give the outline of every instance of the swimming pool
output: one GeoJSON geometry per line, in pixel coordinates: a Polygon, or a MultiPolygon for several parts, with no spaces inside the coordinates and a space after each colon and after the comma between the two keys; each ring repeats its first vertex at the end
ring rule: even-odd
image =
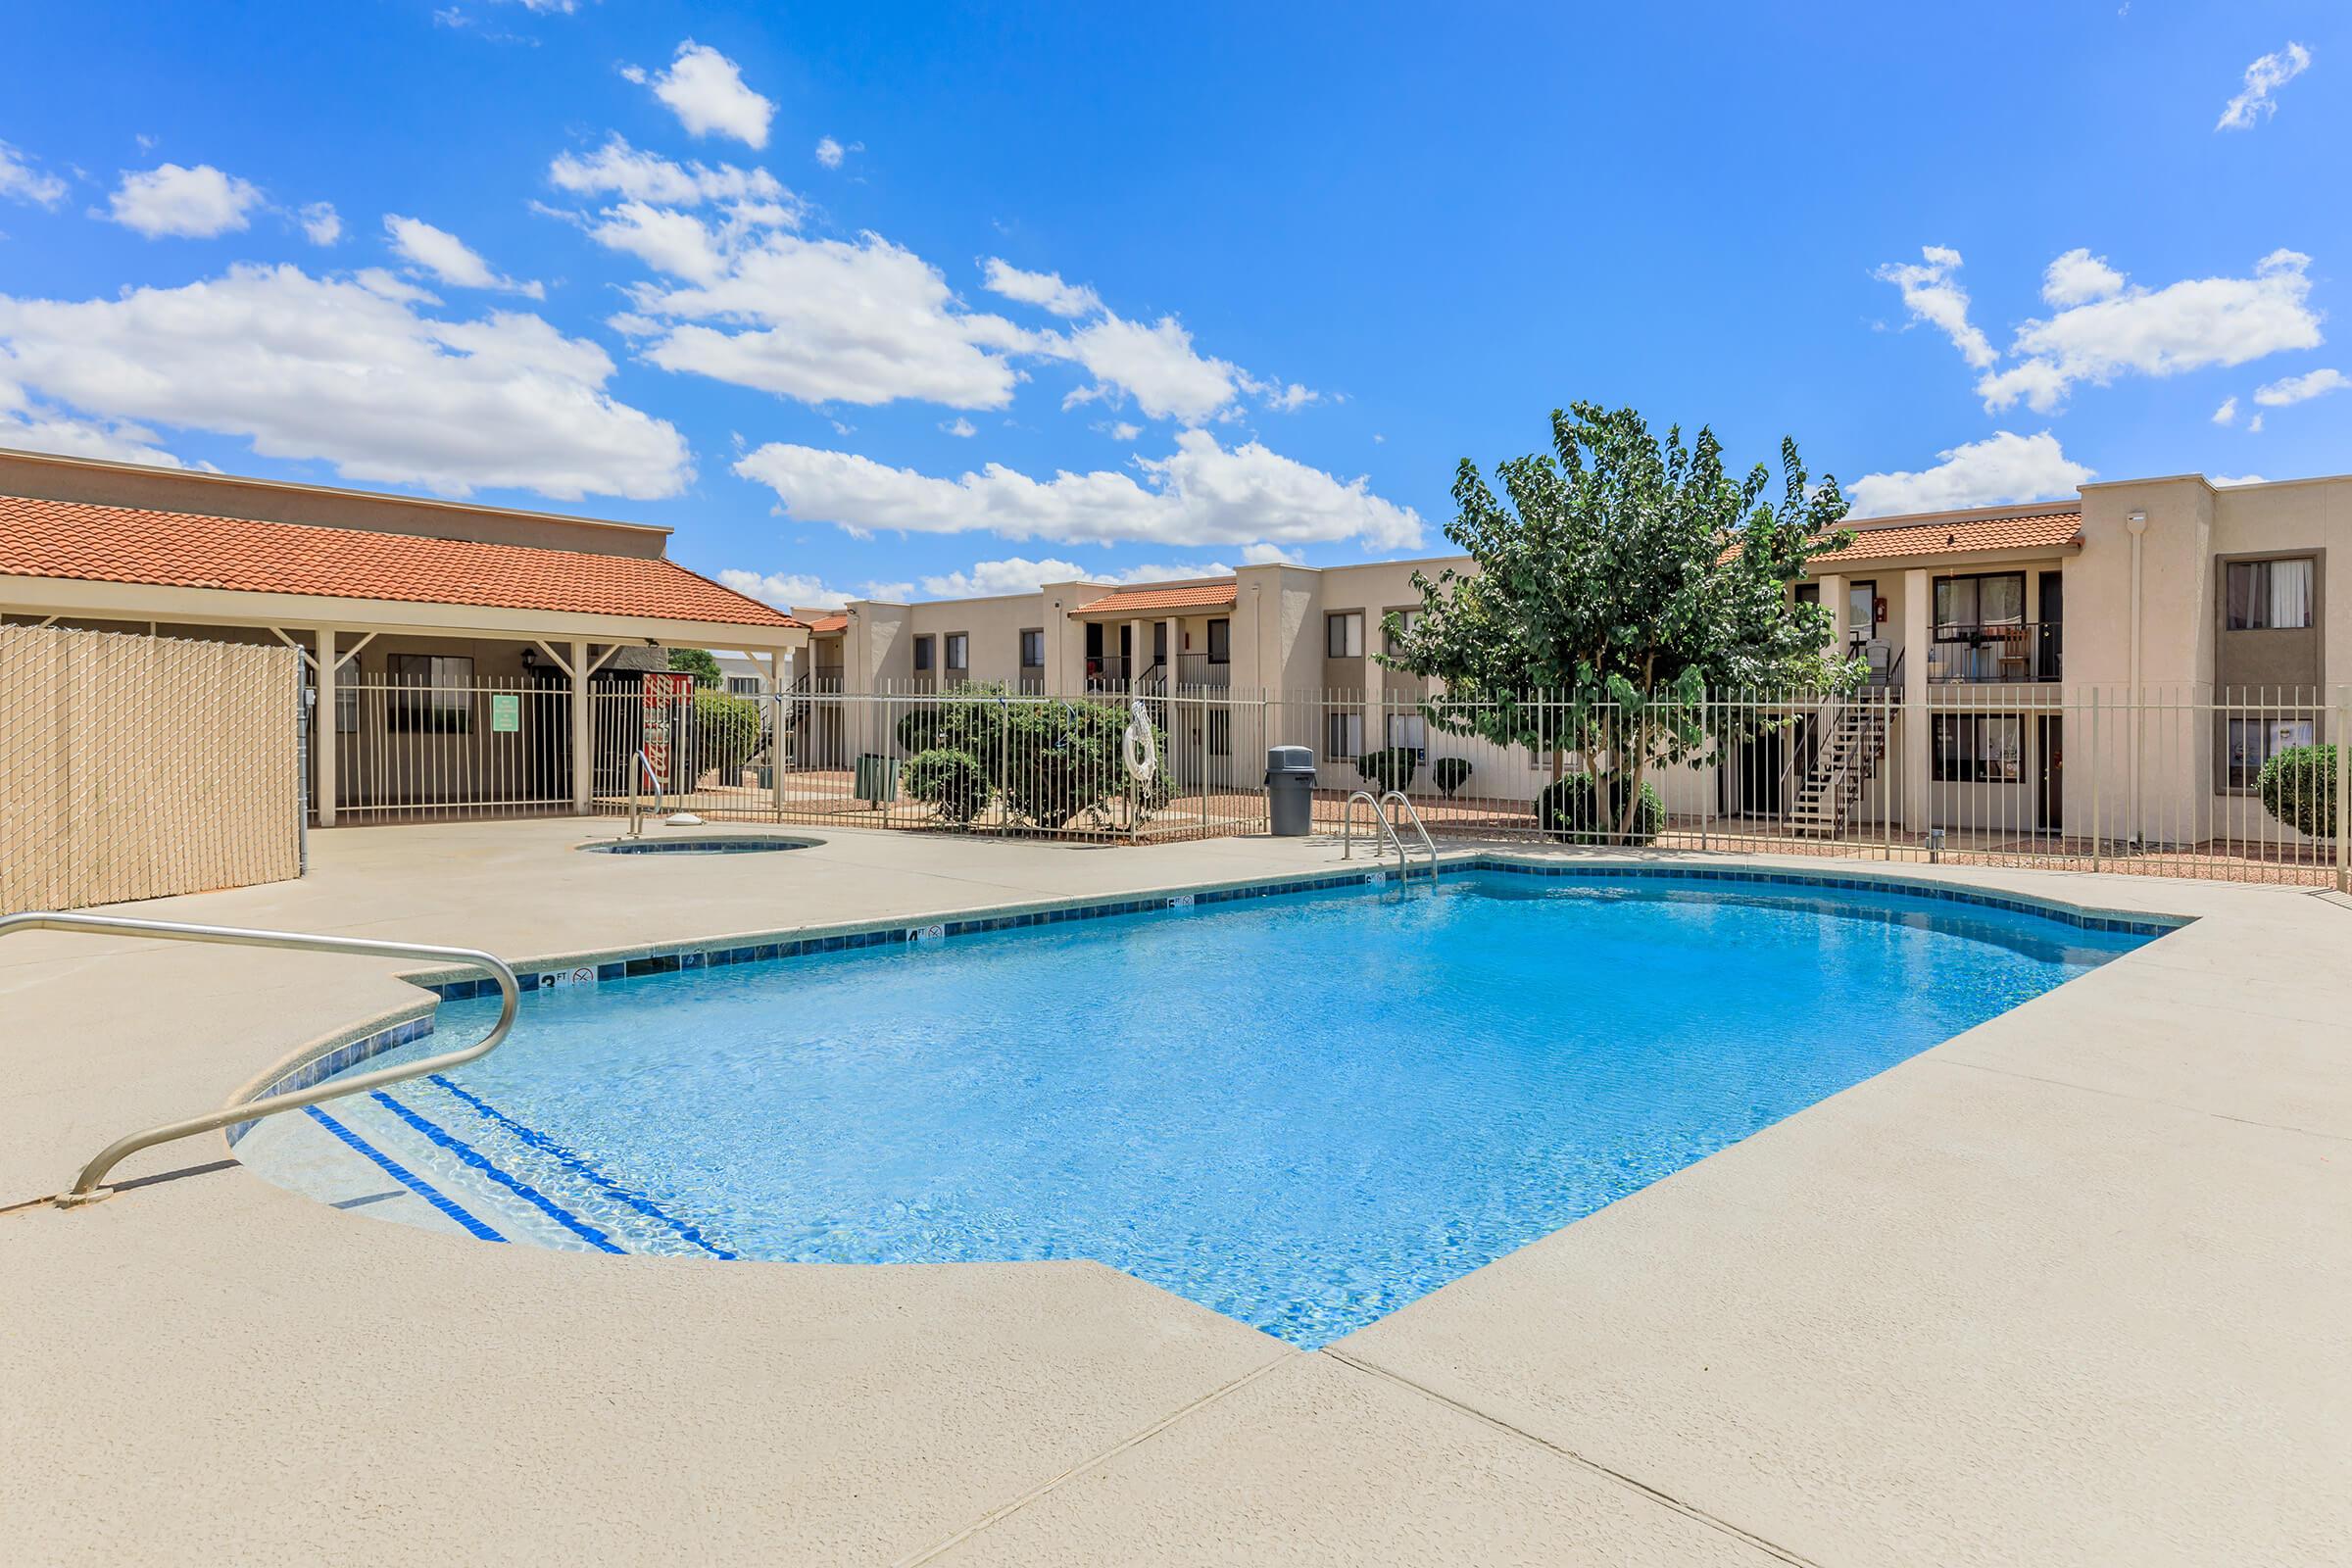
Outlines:
{"type": "MultiPolygon", "coordinates": [[[[1095,1258],[1303,1347],[1315,1347],[2148,940],[2146,932],[2099,930],[2042,914],[1897,892],[1654,875],[1534,876],[1483,869],[1404,892],[1358,886],[625,979],[532,995],[509,1043],[465,1070],[261,1123],[237,1151],[265,1174],[352,1207],[396,1209],[480,1237],[591,1250],[850,1263],[1095,1258]]],[[[445,1002],[438,1045],[479,1029],[494,1003],[445,1002]]],[[[426,1039],[365,1065],[431,1053],[426,1039]]]]}

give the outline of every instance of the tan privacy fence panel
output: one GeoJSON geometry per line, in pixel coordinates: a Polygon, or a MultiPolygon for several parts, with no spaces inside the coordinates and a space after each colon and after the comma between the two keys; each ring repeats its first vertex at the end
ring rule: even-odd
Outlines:
{"type": "Polygon", "coordinates": [[[73,907],[288,879],[300,871],[299,656],[291,650],[42,627],[0,627],[0,911],[73,907]]]}

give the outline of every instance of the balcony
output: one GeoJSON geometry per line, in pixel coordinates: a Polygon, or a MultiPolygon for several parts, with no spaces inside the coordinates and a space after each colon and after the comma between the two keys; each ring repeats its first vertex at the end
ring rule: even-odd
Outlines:
{"type": "Polygon", "coordinates": [[[1930,644],[1928,679],[1931,684],[2022,684],[2059,681],[2063,676],[2060,623],[2012,622],[1995,624],[1936,626],[1930,644]]]}
{"type": "Polygon", "coordinates": [[[1229,688],[1231,683],[1231,664],[1229,660],[1217,660],[1205,655],[1186,655],[1179,656],[1177,674],[1179,685],[1185,687],[1229,688]]]}
{"type": "Polygon", "coordinates": [[[1129,660],[1120,656],[1093,656],[1086,660],[1086,688],[1091,691],[1122,690],[1126,687],[1129,677],[1129,660]]]}

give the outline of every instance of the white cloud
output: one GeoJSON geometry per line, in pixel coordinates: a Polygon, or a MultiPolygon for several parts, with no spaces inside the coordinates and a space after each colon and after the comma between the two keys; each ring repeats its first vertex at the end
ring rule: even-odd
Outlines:
{"type": "Polygon", "coordinates": [[[1107,314],[1070,334],[1050,352],[1074,360],[1096,377],[1094,386],[1076,389],[1064,399],[1064,408],[1122,393],[1132,396],[1146,416],[1196,425],[1224,410],[1250,378],[1229,362],[1197,354],[1190,333],[1171,316],[1150,326],[1107,314]]]}
{"type": "Polygon", "coordinates": [[[2260,433],[2264,427],[2266,415],[2258,413],[2252,416],[2246,428],[2249,433],[2260,433]]]}
{"type": "Polygon", "coordinates": [[[1067,284],[1057,272],[1034,272],[1015,268],[993,256],[984,260],[984,287],[1006,298],[1040,308],[1069,319],[1102,311],[1102,302],[1090,286],[1067,284]]]}
{"type": "Polygon", "coordinates": [[[109,199],[110,211],[105,216],[147,236],[210,237],[249,227],[248,213],[265,199],[259,188],[207,164],[190,169],[169,163],[147,172],[126,172],[109,199]]]}
{"type": "Polygon", "coordinates": [[[786,610],[801,608],[833,610],[845,607],[850,599],[860,596],[830,587],[812,574],[775,573],[764,574],[738,568],[722,569],[717,575],[721,584],[737,592],[786,610]]]}
{"type": "Polygon", "coordinates": [[[1102,580],[1101,574],[1088,572],[1075,563],[1052,558],[1033,560],[1017,557],[978,562],[968,570],[922,577],[921,586],[925,594],[944,599],[977,598],[1031,593],[1049,581],[1102,580]]]}
{"type": "Polygon", "coordinates": [[[961,438],[973,438],[977,433],[977,429],[968,418],[959,416],[953,420],[941,423],[939,427],[943,432],[961,438]]]}
{"type": "Polygon", "coordinates": [[[1947,334],[1970,367],[1982,369],[1989,366],[1999,357],[1984,333],[1967,319],[1971,300],[1954,275],[1963,264],[1961,254],[1947,247],[1925,246],[1920,264],[1885,264],[1875,270],[1875,277],[1897,285],[1914,319],[1928,322],[1947,334]]]}
{"type": "Polygon", "coordinates": [[[324,461],[347,480],[416,484],[459,495],[476,486],[514,487],[568,501],[592,493],[647,499],[678,494],[693,477],[688,444],[671,424],[612,399],[603,389],[614,367],[596,343],[564,337],[536,315],[497,313],[466,320],[420,315],[423,300],[392,279],[393,293],[360,279],[314,278],[293,266],[239,265],[214,279],[80,302],[0,297],[0,374],[83,414],[247,437],[262,457],[324,461]]]}
{"type": "Polygon", "coordinates": [[[1267,407],[1284,413],[1293,413],[1323,400],[1323,394],[1294,382],[1268,394],[1266,401],[1267,407]]]}
{"type": "Polygon", "coordinates": [[[2352,385],[2352,380],[2335,368],[2317,369],[2300,375],[2270,382],[2257,389],[2253,396],[2256,403],[2265,407],[2281,407],[2290,406],[2352,385]]]}
{"type": "Polygon", "coordinates": [[[2057,409],[2078,381],[2104,385],[2128,371],[2157,378],[2212,366],[2235,366],[2280,351],[2315,347],[2322,341],[2319,315],[2307,306],[2309,256],[2281,249],[2261,260],[2250,276],[2186,279],[2154,291],[2127,283],[2119,292],[2021,325],[2011,351],[2020,363],[1980,379],[1977,389],[1988,410],[1998,411],[2023,400],[2038,413],[2057,409]]]}
{"type": "Polygon", "coordinates": [[[1273,544],[1260,542],[1245,545],[1243,552],[1244,564],[1251,565],[1274,564],[1302,564],[1303,557],[1298,553],[1273,544]]]}
{"type": "Polygon", "coordinates": [[[2218,425],[2229,426],[2234,424],[2238,411],[2238,401],[2235,395],[2228,398],[2217,408],[2212,416],[2212,422],[2218,425]]]}
{"type": "Polygon", "coordinates": [[[1105,424],[1098,425],[1098,429],[1114,441],[1123,443],[1134,441],[1141,433],[1141,427],[1133,422],[1125,421],[1116,421],[1105,424]]]}
{"type": "Polygon", "coordinates": [[[1037,339],[999,317],[964,313],[939,273],[914,254],[869,232],[853,241],[808,239],[751,221],[712,228],[686,214],[663,214],[662,247],[643,238],[655,225],[647,217],[591,231],[601,242],[632,250],[683,281],[685,286],[642,285],[630,291],[631,311],[613,319],[614,327],[640,342],[645,359],[672,371],[693,372],[812,403],[839,402],[869,406],[911,397],[962,409],[997,409],[1009,404],[1018,375],[1005,357],[1037,339]]]}
{"type": "Polygon", "coordinates": [[[56,207],[68,193],[68,186],[62,178],[39,170],[18,149],[0,140],[0,195],[18,201],[52,208],[56,207]]]}
{"type": "Polygon", "coordinates": [[[0,447],[170,467],[189,467],[180,458],[156,444],[160,438],[153,431],[135,423],[79,418],[34,403],[17,384],[0,378],[0,447]]]}
{"type": "Polygon", "coordinates": [[[816,161],[826,169],[837,170],[843,166],[848,155],[864,151],[864,145],[861,141],[844,145],[833,136],[825,135],[820,138],[813,151],[816,161]]]}
{"type": "Polygon", "coordinates": [[[791,516],[839,524],[857,533],[991,531],[1007,538],[1104,543],[1133,540],[1187,546],[1266,542],[1306,543],[1355,538],[1374,548],[1414,547],[1423,535],[1419,515],[1371,494],[1364,478],[1346,482],[1250,442],[1228,450],[1203,430],[1180,432],[1175,452],[1163,460],[1138,462],[1142,479],[1115,471],[1062,472],[1042,481],[997,464],[951,480],[885,466],[859,455],[774,442],[757,449],[735,464],[735,472],[772,487],[791,516]]]}
{"type": "Polygon", "coordinates": [[[681,43],[670,67],[651,80],[656,96],[672,110],[686,130],[697,136],[718,134],[737,139],[755,149],[764,148],[775,104],[746,85],[736,63],[716,50],[689,39],[681,43]]]}
{"type": "Polygon", "coordinates": [[[2275,91],[2310,67],[2311,53],[2301,44],[2290,41],[2283,50],[2259,57],[2244,70],[2244,88],[2230,100],[2216,125],[2216,129],[2251,129],[2262,117],[2276,113],[2275,91]]]}
{"type": "Polygon", "coordinates": [[[550,164],[549,180],[559,188],[585,196],[609,195],[666,206],[694,206],[706,201],[761,202],[792,202],[791,194],[764,169],[744,170],[727,163],[710,168],[698,162],[681,165],[633,147],[622,137],[613,133],[599,150],[584,157],[562,153],[550,164]]]}
{"type": "Polygon", "coordinates": [[[322,247],[331,246],[338,242],[343,232],[343,224],[338,213],[331,203],[321,201],[306,205],[297,216],[309,243],[322,247]]]}
{"type": "Polygon", "coordinates": [[[1866,474],[1848,488],[1857,517],[1878,516],[2065,497],[2094,475],[2095,470],[2066,459],[2057,439],[2047,431],[2025,437],[2007,431],[1937,453],[1939,463],[1923,470],[1866,474]]]}
{"type": "Polygon", "coordinates": [[[538,281],[521,281],[501,275],[478,254],[452,233],[416,219],[387,214],[383,224],[394,249],[416,268],[452,286],[511,292],[536,299],[544,297],[544,288],[538,281]]]}
{"type": "Polygon", "coordinates": [[[2266,477],[2259,474],[2230,475],[2209,475],[2211,483],[2218,487],[2232,487],[2270,482],[2266,477]]]}
{"type": "Polygon", "coordinates": [[[2109,266],[2104,257],[2093,257],[2087,249],[2079,247],[2054,259],[2045,270],[2041,294],[2045,303],[2063,308],[2110,297],[2122,291],[2126,282],[2124,274],[2109,266]]]}

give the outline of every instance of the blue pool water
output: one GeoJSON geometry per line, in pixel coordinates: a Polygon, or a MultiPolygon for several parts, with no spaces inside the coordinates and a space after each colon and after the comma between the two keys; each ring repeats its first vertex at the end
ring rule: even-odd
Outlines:
{"type": "MultiPolygon", "coordinates": [[[[1998,909],[1883,893],[1651,878],[1583,881],[1479,872],[1402,894],[1360,887],[636,979],[533,996],[508,1045],[461,1073],[329,1104],[338,1135],[400,1151],[401,1167],[506,1240],[527,1231],[561,1245],[839,1263],[1095,1258],[1306,1348],[1320,1345],[2145,941],[1998,909]]],[[[411,1056],[471,1037],[493,1004],[461,1001],[411,1056]]]]}

